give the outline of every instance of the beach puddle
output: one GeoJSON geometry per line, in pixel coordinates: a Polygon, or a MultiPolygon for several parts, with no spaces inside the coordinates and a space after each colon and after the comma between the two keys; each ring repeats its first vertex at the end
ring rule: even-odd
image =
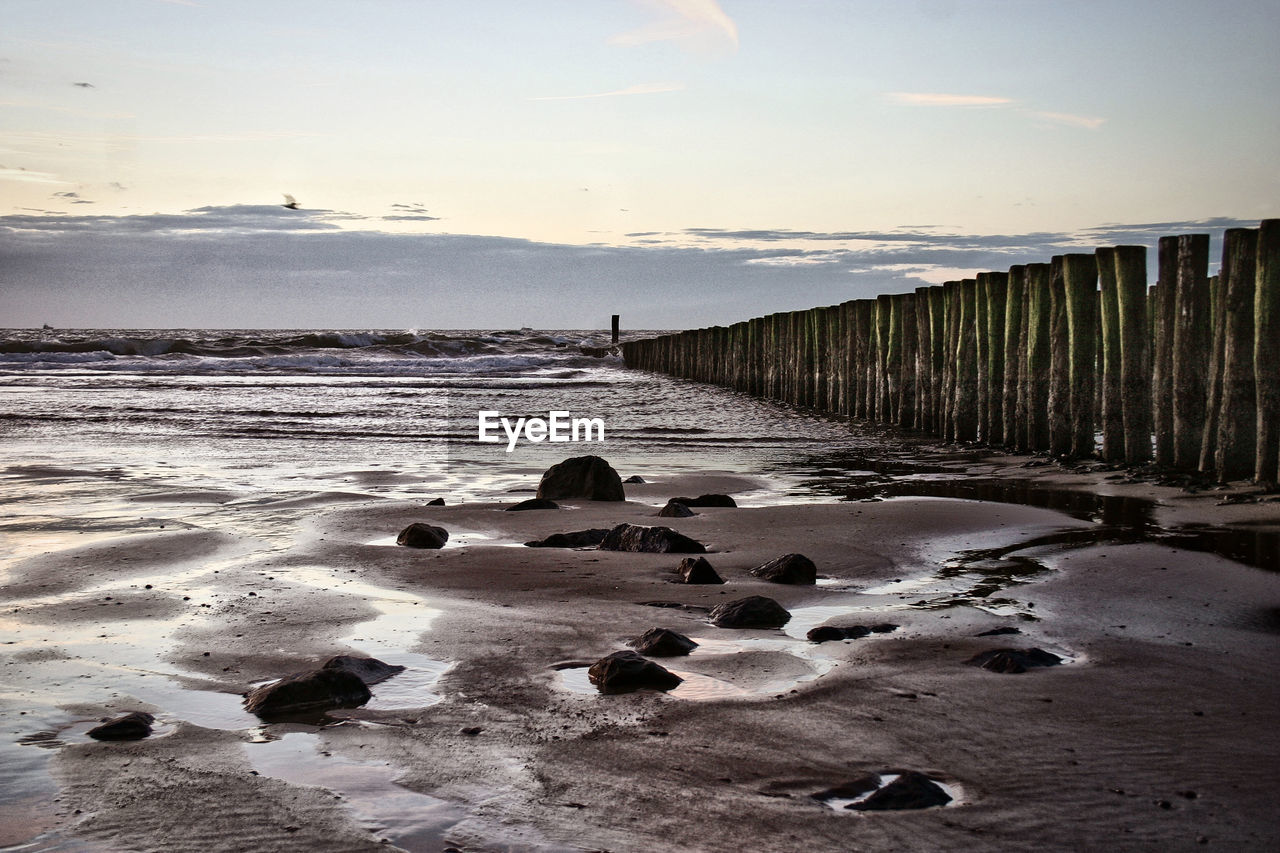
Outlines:
{"type": "Polygon", "coordinates": [[[386,763],[356,760],[333,751],[312,734],[293,731],[275,739],[244,745],[245,754],[255,771],[261,775],[293,784],[324,787],[342,800],[357,820],[381,839],[404,849],[415,850],[442,849],[449,846],[447,835],[449,829],[467,816],[465,811],[452,803],[410,790],[396,783],[397,769],[386,763]]]}

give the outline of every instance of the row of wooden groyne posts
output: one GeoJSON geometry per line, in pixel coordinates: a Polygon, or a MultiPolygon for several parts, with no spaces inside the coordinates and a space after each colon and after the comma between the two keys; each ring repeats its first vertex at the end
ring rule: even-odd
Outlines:
{"type": "Polygon", "coordinates": [[[1152,461],[1169,469],[1207,472],[1223,481],[1245,479],[1275,484],[1280,463],[1280,218],[1225,231],[1219,273],[1210,277],[1210,236],[1197,233],[1159,238],[1155,284],[1149,287],[1147,247],[1119,246],[1072,254],[901,293],[623,343],[626,366],[719,385],[803,407],[925,431],[951,442],[974,442],[1022,451],[1141,465],[1152,461]]]}

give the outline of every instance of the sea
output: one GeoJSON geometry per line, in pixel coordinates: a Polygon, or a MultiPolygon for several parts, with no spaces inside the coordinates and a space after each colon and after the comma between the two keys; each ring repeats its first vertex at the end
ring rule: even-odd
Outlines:
{"type": "Polygon", "coordinates": [[[757,501],[818,499],[823,493],[804,487],[826,456],[866,444],[869,436],[849,422],[751,398],[736,392],[626,368],[605,334],[571,330],[94,330],[0,330],[0,451],[5,481],[22,480],[24,472],[70,469],[96,473],[116,490],[144,481],[152,490],[217,489],[248,493],[363,491],[391,498],[443,497],[451,502],[499,499],[510,490],[529,487],[547,467],[565,458],[589,453],[606,458],[623,477],[712,470],[762,477],[767,484],[757,501]],[[499,418],[549,420],[550,412],[563,412],[561,423],[586,418],[603,424],[603,439],[582,429],[579,442],[520,439],[512,446],[499,418]],[[480,413],[489,412],[486,439],[480,441],[480,413]],[[363,472],[394,472],[396,483],[363,472]]]}

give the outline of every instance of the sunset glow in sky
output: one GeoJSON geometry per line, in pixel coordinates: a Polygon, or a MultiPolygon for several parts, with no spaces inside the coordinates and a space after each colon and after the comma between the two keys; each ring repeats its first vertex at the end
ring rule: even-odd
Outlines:
{"type": "Polygon", "coordinates": [[[1012,263],[1042,260],[1070,245],[1099,245],[1280,216],[1280,6],[1279,0],[1073,0],[369,0],[365,2],[198,0],[3,0],[0,67],[0,325],[147,326],[593,327],[615,312],[646,328],[700,325],[910,288],[1012,263]]]}

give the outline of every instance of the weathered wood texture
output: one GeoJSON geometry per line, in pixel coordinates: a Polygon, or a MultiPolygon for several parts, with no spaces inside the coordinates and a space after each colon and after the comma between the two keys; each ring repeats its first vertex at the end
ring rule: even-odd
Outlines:
{"type": "Polygon", "coordinates": [[[791,405],[927,431],[948,441],[975,442],[1077,458],[1097,454],[1109,461],[1203,470],[1224,481],[1249,477],[1272,484],[1280,477],[1280,220],[1266,220],[1256,229],[1231,229],[1225,233],[1219,276],[1209,277],[1209,236],[1192,234],[1159,239],[1155,286],[1149,288],[1145,246],[1106,247],[930,287],[804,311],[784,312],[721,327],[684,331],[621,344],[627,366],[730,387],[791,405]]]}

